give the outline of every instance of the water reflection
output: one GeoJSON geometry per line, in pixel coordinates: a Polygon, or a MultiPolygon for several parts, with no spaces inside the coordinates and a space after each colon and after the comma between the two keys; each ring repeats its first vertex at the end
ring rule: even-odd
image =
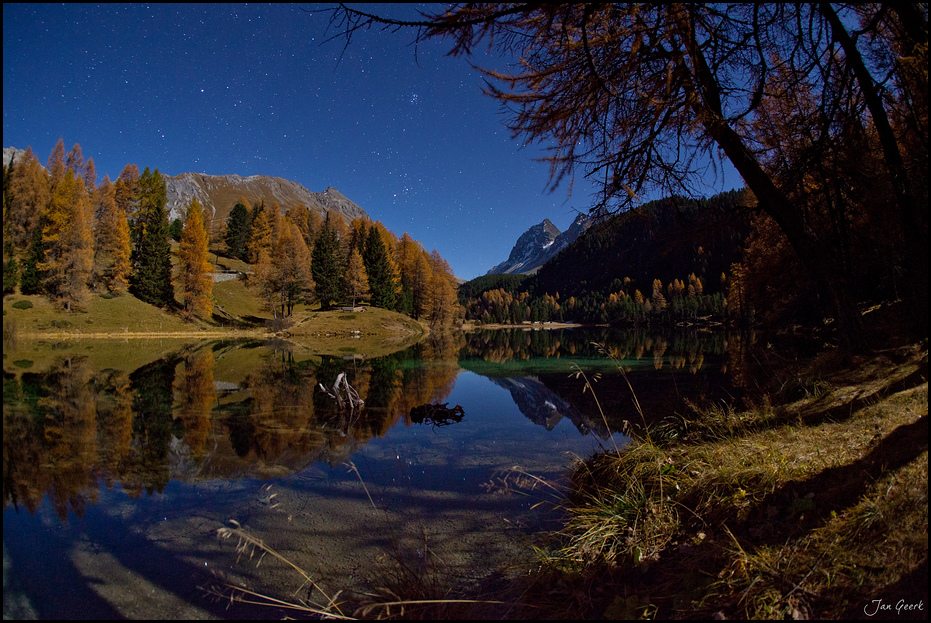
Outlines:
{"type": "Polygon", "coordinates": [[[499,377],[490,379],[494,384],[507,390],[523,415],[533,422],[551,431],[564,418],[568,418],[583,435],[593,432],[603,439],[607,438],[610,434],[604,424],[597,424],[547,386],[537,377],[524,376],[526,377],[499,377]]]}
{"type": "Polygon", "coordinates": [[[338,465],[373,437],[380,436],[401,420],[409,420],[412,406],[443,399],[453,387],[458,370],[454,360],[447,365],[407,366],[420,358],[413,351],[368,362],[333,357],[299,360],[291,350],[256,348],[250,344],[204,344],[149,363],[130,373],[110,369],[93,370],[84,356],[63,358],[47,372],[4,373],[4,504],[35,511],[46,495],[63,521],[71,510],[80,518],[88,502],[96,500],[98,485],[111,487],[117,480],[131,497],[160,492],[172,478],[190,482],[206,479],[283,476],[320,461],[338,465]],[[365,408],[348,413],[317,386],[331,384],[340,373],[365,398],[365,408]],[[221,363],[237,359],[238,377],[221,363]]]}
{"type": "Polygon", "coordinates": [[[459,355],[459,366],[488,377],[496,384],[508,390],[519,409],[529,420],[549,428],[566,417],[583,434],[592,434],[604,439],[613,431],[635,432],[673,413],[681,412],[685,398],[699,404],[738,397],[747,381],[745,372],[748,346],[755,338],[747,334],[703,331],[658,333],[643,329],[619,330],[607,328],[592,329],[487,331],[470,333],[459,355]],[[591,382],[592,391],[586,391],[585,379],[591,382]],[[588,373],[583,379],[571,371],[588,373]]]}
{"type": "Polygon", "coordinates": [[[68,355],[42,373],[14,366],[4,370],[4,505],[35,511],[46,496],[63,521],[71,511],[81,518],[88,504],[96,501],[99,487],[112,488],[117,481],[130,498],[163,491],[169,481],[198,482],[202,480],[283,477],[319,462],[338,466],[373,439],[383,437],[391,428],[425,421],[435,426],[462,421],[464,413],[443,405],[463,368],[486,377],[509,393],[514,404],[529,421],[550,431],[565,419],[580,433],[604,440],[636,419],[630,387],[649,416],[664,417],[684,395],[697,401],[734,391],[724,371],[739,372],[739,337],[710,333],[657,335],[644,331],[496,331],[441,337],[393,355],[370,360],[360,356],[304,358],[288,343],[212,342],[185,347],[131,371],[94,369],[87,356],[68,355]],[[357,393],[362,404],[347,409],[329,390],[338,381],[357,393]],[[572,369],[590,371],[597,398],[569,373],[572,369]],[[619,366],[633,373],[627,379],[607,374],[619,366]]]}

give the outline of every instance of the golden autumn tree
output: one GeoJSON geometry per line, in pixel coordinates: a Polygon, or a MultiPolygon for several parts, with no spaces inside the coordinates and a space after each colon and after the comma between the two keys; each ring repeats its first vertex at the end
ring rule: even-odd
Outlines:
{"type": "Polygon", "coordinates": [[[47,173],[30,147],[28,147],[24,155],[15,162],[15,166],[9,182],[10,186],[9,191],[10,196],[9,215],[14,246],[17,252],[24,251],[29,245],[41,216],[48,204],[51,196],[49,179],[47,173]]]}
{"type": "Polygon", "coordinates": [[[428,293],[431,309],[430,314],[431,324],[435,326],[450,325],[459,314],[459,306],[457,300],[455,278],[447,261],[440,256],[435,249],[430,255],[430,263],[431,273],[428,288],[428,293]]]}
{"type": "Polygon", "coordinates": [[[357,247],[353,247],[350,252],[347,267],[345,282],[347,292],[352,301],[353,308],[356,303],[356,299],[368,296],[369,292],[368,280],[362,256],[357,247]]]}
{"type": "Polygon", "coordinates": [[[402,301],[406,302],[405,307],[399,311],[409,314],[415,319],[425,316],[429,316],[430,306],[428,291],[431,273],[429,258],[425,251],[406,231],[397,242],[395,246],[395,254],[400,275],[402,301]]]}
{"type": "Polygon", "coordinates": [[[278,239],[285,226],[284,221],[284,217],[279,203],[273,202],[270,208],[266,208],[266,214],[270,224],[272,233],[271,241],[272,249],[276,244],[278,239]]]}
{"type": "Polygon", "coordinates": [[[97,176],[95,164],[93,158],[88,158],[84,166],[83,178],[85,182],[85,186],[88,192],[92,192],[96,189],[97,183],[97,176]]]}
{"type": "Polygon", "coordinates": [[[273,288],[277,290],[277,294],[283,317],[291,315],[296,304],[304,300],[306,295],[312,291],[313,285],[311,266],[311,255],[304,240],[300,227],[286,216],[282,221],[272,260],[272,272],[273,288]]]}
{"type": "Polygon", "coordinates": [[[66,169],[65,162],[66,158],[63,138],[60,137],[52,151],[46,165],[48,171],[51,187],[53,191],[60,184],[64,177],[66,169]]]}
{"type": "Polygon", "coordinates": [[[429,318],[432,312],[432,301],[429,291],[432,273],[429,255],[418,244],[418,252],[414,256],[409,277],[409,281],[413,296],[413,310],[412,317],[416,319],[423,317],[429,318]]]}
{"type": "Polygon", "coordinates": [[[45,287],[50,296],[61,301],[67,311],[71,311],[73,304],[80,304],[86,297],[93,264],[92,212],[83,179],[75,176],[74,171],[68,170],[54,190],[45,218],[45,224],[42,230],[42,242],[45,260],[39,263],[39,269],[45,272],[45,287]]]}
{"type": "Polygon", "coordinates": [[[94,281],[100,280],[110,292],[121,292],[127,289],[131,267],[130,258],[131,252],[129,227],[125,212],[117,205],[115,185],[111,183],[109,176],[106,176],[94,193],[96,220],[95,233],[94,281]]]}
{"type": "Polygon", "coordinates": [[[662,294],[663,289],[661,280],[657,279],[654,279],[653,284],[653,291],[651,299],[652,308],[655,313],[660,314],[666,310],[667,306],[666,297],[662,294]]]}
{"type": "Polygon", "coordinates": [[[288,210],[286,216],[290,217],[291,221],[297,226],[305,242],[306,246],[311,241],[309,226],[310,211],[304,203],[302,203],[297,206],[288,210]]]}
{"type": "Polygon", "coordinates": [[[260,302],[260,306],[263,311],[271,311],[277,316],[276,298],[278,291],[273,266],[269,252],[264,248],[258,248],[258,260],[254,262],[253,271],[248,280],[248,286],[254,291],[260,302]]]}
{"type": "Polygon", "coordinates": [[[248,246],[248,255],[250,263],[257,263],[262,253],[270,257],[273,246],[273,231],[272,224],[266,210],[263,206],[257,212],[252,222],[251,237],[248,246]]]}
{"type": "Polygon", "coordinates": [[[208,237],[204,221],[203,208],[197,200],[193,199],[187,209],[178,255],[178,276],[177,280],[180,285],[183,305],[183,313],[189,318],[195,315],[209,318],[213,309],[212,293],[213,281],[213,268],[209,261],[208,237]]]}
{"type": "Polygon", "coordinates": [[[141,176],[140,170],[136,164],[130,163],[126,165],[114,184],[115,196],[116,204],[130,222],[135,219],[140,201],[140,188],[139,184],[141,176]]]}

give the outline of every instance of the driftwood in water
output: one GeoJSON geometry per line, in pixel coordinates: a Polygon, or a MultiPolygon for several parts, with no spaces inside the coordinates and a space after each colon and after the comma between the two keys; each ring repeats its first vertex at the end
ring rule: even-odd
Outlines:
{"type": "Polygon", "coordinates": [[[364,401],[355,389],[351,387],[345,373],[340,373],[337,377],[331,390],[324,387],[322,383],[318,384],[321,390],[331,398],[337,401],[338,406],[341,410],[348,409],[352,411],[364,405],[364,401]]]}
{"type": "Polygon", "coordinates": [[[453,423],[462,421],[464,417],[464,410],[459,404],[452,408],[447,407],[448,403],[436,404],[430,404],[428,403],[411,409],[410,415],[411,419],[414,423],[428,423],[437,426],[449,425],[453,423]]]}

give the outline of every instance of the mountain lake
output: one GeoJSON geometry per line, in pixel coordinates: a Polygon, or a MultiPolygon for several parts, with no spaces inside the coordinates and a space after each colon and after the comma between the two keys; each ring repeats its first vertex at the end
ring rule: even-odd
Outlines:
{"type": "Polygon", "coordinates": [[[518,574],[533,565],[541,534],[559,527],[569,467],[596,451],[624,447],[630,427],[685,413],[684,399],[701,404],[738,396],[747,336],[705,331],[653,334],[643,330],[577,329],[529,331],[499,330],[435,337],[393,355],[370,360],[347,345],[338,357],[309,356],[300,345],[285,342],[149,340],[41,342],[4,347],[3,506],[4,618],[275,618],[298,614],[281,605],[263,606],[229,602],[235,586],[293,603],[305,600],[324,605],[340,591],[401,595],[412,578],[461,586],[485,582],[490,574],[518,574]]]}

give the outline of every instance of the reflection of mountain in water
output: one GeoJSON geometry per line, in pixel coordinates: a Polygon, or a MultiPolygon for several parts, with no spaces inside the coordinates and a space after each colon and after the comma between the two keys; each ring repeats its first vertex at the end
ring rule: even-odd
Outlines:
{"type": "Polygon", "coordinates": [[[523,415],[536,424],[551,430],[564,418],[568,418],[583,435],[591,433],[602,439],[610,438],[610,433],[604,425],[594,422],[588,417],[543,384],[537,377],[488,377],[491,382],[507,390],[523,415]]]}

